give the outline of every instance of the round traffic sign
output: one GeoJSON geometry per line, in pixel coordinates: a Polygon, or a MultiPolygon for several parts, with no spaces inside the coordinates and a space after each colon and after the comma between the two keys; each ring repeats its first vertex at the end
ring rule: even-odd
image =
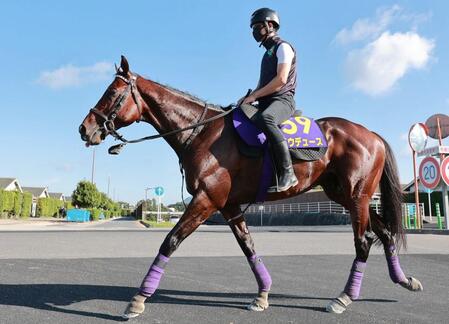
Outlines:
{"type": "Polygon", "coordinates": [[[439,183],[441,178],[440,167],[437,159],[433,157],[425,157],[422,161],[419,167],[419,177],[423,186],[429,189],[434,189],[439,183]]]}
{"type": "Polygon", "coordinates": [[[421,123],[416,123],[411,127],[408,135],[409,143],[409,144],[413,151],[418,152],[419,152],[425,149],[427,142],[428,135],[428,131],[427,126],[421,123]]]}
{"type": "Polygon", "coordinates": [[[441,176],[444,182],[448,185],[449,185],[449,156],[442,161],[440,170],[441,172],[441,176]]]}
{"type": "Polygon", "coordinates": [[[158,196],[162,196],[164,193],[164,188],[159,186],[160,187],[156,187],[155,190],[155,194],[158,196]]]}
{"type": "Polygon", "coordinates": [[[438,126],[439,124],[441,135],[442,140],[443,139],[449,136],[449,116],[448,116],[444,114],[435,114],[428,118],[425,124],[429,130],[429,136],[435,139],[439,139],[439,135],[438,126]]]}

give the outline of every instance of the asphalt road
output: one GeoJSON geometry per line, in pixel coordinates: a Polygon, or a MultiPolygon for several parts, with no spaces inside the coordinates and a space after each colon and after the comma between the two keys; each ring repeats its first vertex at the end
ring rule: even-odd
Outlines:
{"type": "MultiPolygon", "coordinates": [[[[449,272],[449,236],[409,235],[409,251],[401,255],[401,263],[407,274],[419,278],[425,287],[422,293],[411,293],[389,281],[385,260],[378,249],[370,256],[360,300],[351,305],[348,311],[341,315],[335,315],[324,312],[325,305],[340,292],[346,280],[353,259],[352,234],[348,227],[300,228],[289,228],[253,230],[257,247],[271,273],[273,280],[269,309],[261,313],[250,312],[244,309],[254,296],[258,287],[244,258],[227,228],[205,227],[187,239],[185,249],[180,249],[170,261],[158,292],[146,305],[146,311],[142,316],[129,321],[133,323],[430,323],[447,323],[447,312],[449,272]]],[[[137,225],[130,222],[104,223],[102,229],[76,232],[58,231],[48,232],[36,226],[36,231],[22,232],[0,232],[0,323],[101,323],[122,321],[120,315],[139,285],[167,231],[124,227],[137,225]],[[114,225],[122,230],[104,230],[114,225]]]]}

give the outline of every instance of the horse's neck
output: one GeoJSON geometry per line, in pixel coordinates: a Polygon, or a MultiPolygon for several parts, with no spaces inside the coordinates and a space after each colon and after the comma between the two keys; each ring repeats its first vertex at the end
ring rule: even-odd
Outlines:
{"type": "MultiPolygon", "coordinates": [[[[139,78],[138,88],[141,95],[146,104],[146,110],[143,115],[145,121],[149,123],[161,134],[174,130],[184,128],[192,125],[197,122],[203,112],[204,106],[199,102],[181,93],[165,87],[152,81],[139,78]]],[[[172,148],[178,153],[182,150],[184,144],[192,132],[192,130],[188,130],[165,138],[172,148]]]]}

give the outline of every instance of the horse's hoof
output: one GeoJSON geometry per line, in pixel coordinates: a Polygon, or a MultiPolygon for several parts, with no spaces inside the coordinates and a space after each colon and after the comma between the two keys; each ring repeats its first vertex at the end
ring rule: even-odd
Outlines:
{"type": "Polygon", "coordinates": [[[247,306],[247,310],[253,311],[257,311],[259,312],[263,311],[269,307],[268,298],[268,292],[260,292],[258,296],[247,306]]]}
{"type": "Polygon", "coordinates": [[[351,298],[345,293],[344,292],[340,294],[340,296],[331,301],[326,307],[326,311],[330,313],[340,314],[343,313],[352,302],[351,298]]]}
{"type": "Polygon", "coordinates": [[[128,320],[139,316],[141,314],[135,313],[125,313],[122,315],[122,319],[123,318],[128,320]]]}
{"type": "Polygon", "coordinates": [[[420,281],[417,279],[413,277],[407,277],[408,281],[406,282],[400,283],[401,286],[411,291],[416,292],[423,291],[423,287],[420,281]]]}
{"type": "Polygon", "coordinates": [[[144,303],[146,299],[147,298],[139,294],[136,294],[132,299],[125,310],[124,314],[121,316],[125,319],[129,319],[134,318],[140,315],[144,312],[145,307],[144,303]]]}
{"type": "Polygon", "coordinates": [[[268,303],[264,304],[263,304],[256,302],[256,298],[252,303],[247,306],[247,310],[260,312],[263,311],[269,307],[268,303]]]}

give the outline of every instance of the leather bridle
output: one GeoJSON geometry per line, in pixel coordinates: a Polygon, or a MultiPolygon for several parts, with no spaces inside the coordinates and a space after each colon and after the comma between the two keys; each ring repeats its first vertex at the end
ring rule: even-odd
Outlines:
{"type": "Polygon", "coordinates": [[[140,94],[137,88],[136,81],[138,76],[129,72],[130,76],[129,79],[116,73],[115,77],[120,79],[127,83],[127,87],[114,103],[113,107],[107,115],[95,107],[90,110],[90,112],[100,117],[103,121],[103,126],[99,127],[94,133],[98,131],[103,131],[105,136],[110,134],[117,140],[121,141],[123,143],[112,146],[108,150],[110,154],[118,155],[120,151],[127,143],[137,143],[145,141],[173,135],[192,129],[194,130],[183,144],[184,150],[191,144],[193,140],[201,131],[204,125],[227,115],[237,108],[239,106],[230,106],[229,109],[220,112],[219,114],[207,119],[204,119],[210,106],[205,102],[204,109],[196,123],[187,127],[166,132],[166,133],[148,136],[132,140],[128,140],[118,133],[115,126],[114,121],[128,96],[131,93],[140,115],[140,116],[137,122],[143,120],[143,111],[139,100],[140,94]]]}
{"type": "Polygon", "coordinates": [[[127,84],[126,88],[115,101],[112,109],[107,115],[101,111],[94,107],[89,111],[103,119],[103,126],[98,129],[103,130],[106,136],[110,134],[117,139],[122,140],[122,136],[118,133],[117,133],[114,121],[130,93],[132,96],[139,112],[140,117],[138,121],[142,120],[142,109],[141,104],[139,100],[140,95],[137,88],[136,84],[137,76],[131,73],[129,79],[116,73],[115,78],[118,78],[122,80],[127,84]]]}

